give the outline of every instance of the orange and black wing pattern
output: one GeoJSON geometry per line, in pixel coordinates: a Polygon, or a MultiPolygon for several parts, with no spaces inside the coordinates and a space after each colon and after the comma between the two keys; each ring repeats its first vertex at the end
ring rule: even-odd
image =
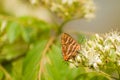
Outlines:
{"type": "Polygon", "coordinates": [[[77,53],[80,49],[80,45],[68,34],[67,33],[63,33],[61,37],[62,51],[63,57],[65,61],[67,61],[72,58],[74,58],[77,54],[77,53]]]}

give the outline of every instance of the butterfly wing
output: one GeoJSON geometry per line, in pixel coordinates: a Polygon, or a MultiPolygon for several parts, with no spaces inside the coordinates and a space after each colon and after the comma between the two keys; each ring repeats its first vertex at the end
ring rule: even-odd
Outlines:
{"type": "Polygon", "coordinates": [[[68,34],[67,33],[63,33],[61,38],[62,50],[63,57],[65,61],[67,61],[72,58],[74,58],[77,54],[77,53],[80,49],[80,45],[68,34]]]}

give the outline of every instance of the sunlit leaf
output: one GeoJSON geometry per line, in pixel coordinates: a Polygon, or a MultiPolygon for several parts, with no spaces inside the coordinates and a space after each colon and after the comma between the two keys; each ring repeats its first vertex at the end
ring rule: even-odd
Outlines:
{"type": "Polygon", "coordinates": [[[30,34],[29,29],[28,29],[25,27],[21,27],[21,32],[22,38],[23,38],[25,42],[29,42],[30,40],[30,34]]]}
{"type": "Polygon", "coordinates": [[[75,80],[75,77],[84,71],[84,69],[76,68],[69,68],[71,67],[67,64],[66,63],[63,59],[62,56],[61,52],[61,48],[57,45],[53,45],[51,51],[50,49],[49,55],[51,62],[51,63],[46,66],[48,72],[43,74],[47,75],[47,77],[45,77],[45,80],[49,80],[49,78],[52,80],[60,80],[58,79],[65,80],[75,80]]]}
{"type": "Polygon", "coordinates": [[[53,25],[49,23],[42,20],[37,19],[32,17],[24,16],[19,18],[21,22],[22,21],[26,26],[30,26],[38,28],[40,31],[47,30],[48,30],[54,27],[53,25]]]}
{"type": "Polygon", "coordinates": [[[0,58],[0,62],[8,61],[22,54],[26,54],[25,53],[28,48],[28,44],[27,44],[22,41],[18,42],[20,41],[17,42],[12,44],[7,44],[3,46],[5,47],[2,47],[0,58]]]}
{"type": "Polygon", "coordinates": [[[110,80],[102,76],[96,76],[94,75],[93,77],[88,80],[110,80]]]}
{"type": "Polygon", "coordinates": [[[40,41],[33,46],[33,47],[28,53],[25,59],[23,66],[23,80],[37,80],[37,76],[39,69],[39,63],[41,58],[42,52],[44,49],[47,42],[46,40],[42,40],[40,41]]]}
{"type": "Polygon", "coordinates": [[[12,75],[14,79],[15,80],[22,80],[22,68],[23,58],[20,59],[12,63],[12,75]]]}
{"type": "Polygon", "coordinates": [[[7,36],[10,43],[13,43],[20,33],[20,25],[18,23],[14,22],[10,22],[7,27],[7,36]]]}
{"type": "Polygon", "coordinates": [[[86,39],[86,36],[83,34],[79,34],[77,35],[78,37],[78,41],[80,44],[85,43],[86,39]]]}
{"type": "Polygon", "coordinates": [[[0,70],[0,80],[2,80],[2,79],[4,76],[3,72],[0,70]]]}

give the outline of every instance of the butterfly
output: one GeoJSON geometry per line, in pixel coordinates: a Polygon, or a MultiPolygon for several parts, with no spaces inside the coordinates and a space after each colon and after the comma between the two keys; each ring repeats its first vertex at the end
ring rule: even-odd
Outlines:
{"type": "Polygon", "coordinates": [[[76,55],[77,55],[79,50],[80,50],[80,44],[77,43],[69,34],[65,33],[63,33],[61,37],[62,53],[63,57],[65,61],[69,61],[70,59],[74,59],[76,55]]]}

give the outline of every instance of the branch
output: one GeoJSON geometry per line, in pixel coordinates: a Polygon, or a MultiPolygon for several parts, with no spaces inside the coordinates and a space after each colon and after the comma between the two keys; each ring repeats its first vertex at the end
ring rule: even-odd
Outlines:
{"type": "Polygon", "coordinates": [[[62,30],[64,26],[68,21],[69,23],[69,20],[65,20],[67,21],[62,22],[58,29],[58,34],[57,35],[61,34],[62,32],[62,30]]]}
{"type": "Polygon", "coordinates": [[[9,73],[3,68],[1,64],[0,65],[0,69],[5,75],[7,80],[13,80],[9,73]]]}
{"type": "Polygon", "coordinates": [[[41,77],[42,72],[44,72],[43,69],[44,71],[45,59],[45,55],[47,52],[48,50],[49,52],[50,47],[54,41],[55,39],[55,37],[51,37],[46,45],[46,46],[42,53],[42,58],[40,62],[40,69],[38,75],[38,80],[42,80],[40,79],[41,77]]]}
{"type": "Polygon", "coordinates": [[[3,65],[11,63],[25,56],[27,54],[24,53],[22,54],[21,54],[12,58],[9,60],[4,60],[0,63],[3,65]]]}
{"type": "Polygon", "coordinates": [[[117,80],[120,80],[120,67],[116,64],[115,64],[117,72],[118,72],[119,79],[117,80]]]}
{"type": "Polygon", "coordinates": [[[89,67],[84,67],[84,68],[86,72],[83,73],[78,75],[75,79],[76,80],[83,74],[94,73],[98,75],[100,75],[105,77],[109,80],[116,79],[114,80],[118,80],[118,79],[102,71],[95,71],[91,69],[87,68],[89,67]]]}
{"type": "Polygon", "coordinates": [[[117,80],[115,77],[111,76],[108,74],[102,71],[99,71],[99,74],[104,76],[110,80],[112,80],[112,78],[117,80]]]}
{"type": "Polygon", "coordinates": [[[1,63],[3,65],[11,63],[19,59],[20,59],[25,56],[27,52],[29,49],[29,45],[27,45],[27,47],[24,53],[19,54],[8,60],[4,59],[1,63]]]}

